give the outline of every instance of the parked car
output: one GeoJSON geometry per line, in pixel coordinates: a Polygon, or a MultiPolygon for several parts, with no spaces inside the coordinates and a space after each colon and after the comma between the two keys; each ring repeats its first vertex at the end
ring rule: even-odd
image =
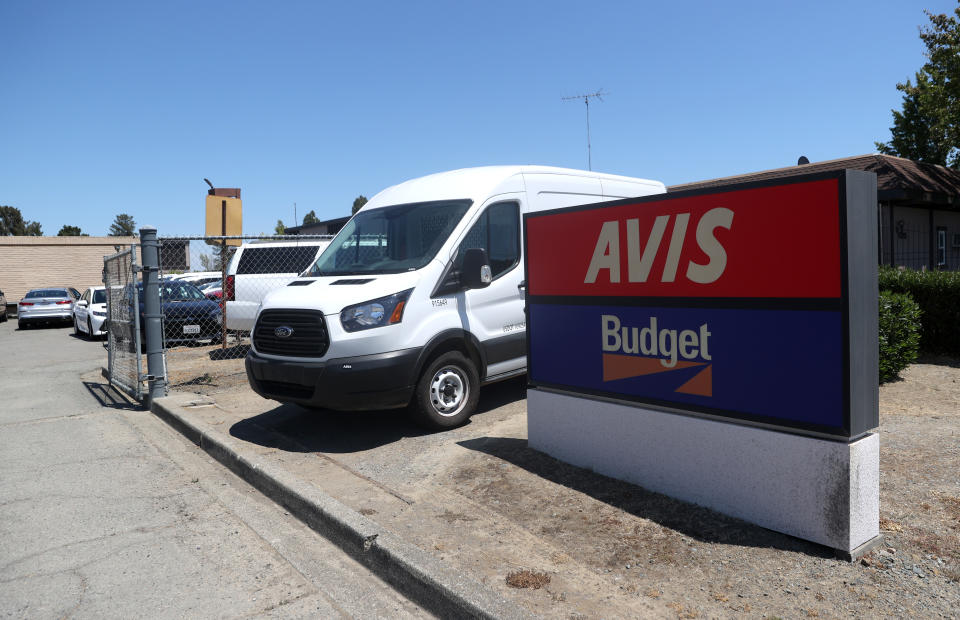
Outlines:
{"type": "MultiPolygon", "coordinates": [[[[175,280],[166,280],[159,283],[164,339],[166,343],[196,342],[201,340],[220,341],[222,333],[222,314],[219,304],[206,298],[200,290],[188,283],[175,280]]],[[[137,283],[137,289],[139,304],[139,320],[142,333],[145,327],[143,288],[142,283],[137,283]]]]}
{"type": "Polygon", "coordinates": [[[6,322],[8,319],[6,305],[6,299],[2,290],[0,290],[0,322],[6,322]]]}
{"type": "Polygon", "coordinates": [[[226,323],[229,330],[249,331],[253,328],[255,316],[263,298],[270,291],[284,287],[314,263],[331,241],[326,240],[306,239],[302,241],[259,242],[244,243],[236,250],[229,263],[223,296],[226,301],[226,323]]]}
{"type": "Polygon", "coordinates": [[[209,282],[198,287],[208,299],[215,301],[220,301],[222,298],[222,289],[221,280],[216,280],[218,281],[209,282]]]}
{"type": "Polygon", "coordinates": [[[87,289],[75,304],[73,316],[75,335],[85,334],[87,338],[101,337],[106,335],[107,302],[106,291],[105,287],[93,287],[87,289]]]}
{"type": "Polygon", "coordinates": [[[204,272],[188,272],[171,276],[169,277],[172,279],[187,282],[195,286],[200,287],[211,282],[222,282],[222,274],[218,271],[206,271],[204,272]]]}
{"type": "Polygon", "coordinates": [[[76,289],[68,287],[49,287],[29,290],[17,305],[18,329],[24,329],[30,325],[41,323],[58,322],[67,322],[72,323],[74,304],[81,294],[76,289]]]}

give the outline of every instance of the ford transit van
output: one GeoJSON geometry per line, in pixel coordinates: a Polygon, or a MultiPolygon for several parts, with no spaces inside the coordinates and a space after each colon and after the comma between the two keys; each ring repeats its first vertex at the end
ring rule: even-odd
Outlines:
{"type": "MultiPolygon", "coordinates": [[[[476,408],[480,386],[525,373],[526,363],[522,215],[528,212],[661,193],[666,190],[661,182],[591,172],[538,166],[507,166],[464,169],[427,176],[393,186],[377,194],[346,224],[312,266],[286,286],[268,293],[258,310],[245,363],[250,386],[263,397],[318,408],[361,410],[408,407],[421,424],[431,428],[447,428],[463,424],[476,408]]],[[[565,240],[557,238],[557,252],[563,252],[565,240]]]]}

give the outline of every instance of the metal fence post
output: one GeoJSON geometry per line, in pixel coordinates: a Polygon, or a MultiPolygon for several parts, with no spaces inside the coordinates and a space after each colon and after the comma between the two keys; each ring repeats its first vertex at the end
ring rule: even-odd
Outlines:
{"type": "Polygon", "coordinates": [[[159,289],[159,243],[157,237],[157,229],[152,227],[140,228],[141,250],[143,265],[143,290],[145,350],[147,357],[147,372],[148,388],[146,406],[150,407],[154,398],[166,397],[166,380],[163,357],[162,313],[159,289]]]}

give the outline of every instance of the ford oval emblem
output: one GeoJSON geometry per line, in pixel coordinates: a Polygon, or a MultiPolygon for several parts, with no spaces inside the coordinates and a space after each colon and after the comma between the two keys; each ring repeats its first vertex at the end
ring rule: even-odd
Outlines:
{"type": "Polygon", "coordinates": [[[276,337],[285,339],[291,337],[295,331],[291,328],[286,326],[281,326],[274,329],[274,333],[276,337]]]}

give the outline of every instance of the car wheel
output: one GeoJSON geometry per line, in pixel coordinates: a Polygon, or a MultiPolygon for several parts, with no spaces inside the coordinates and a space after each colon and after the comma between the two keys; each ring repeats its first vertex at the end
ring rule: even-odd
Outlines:
{"type": "Polygon", "coordinates": [[[88,330],[87,332],[87,336],[90,340],[94,340],[95,339],[94,332],[92,328],[92,322],[90,318],[88,316],[87,323],[88,330]]]}
{"type": "Polygon", "coordinates": [[[18,329],[20,330],[24,330],[26,325],[27,324],[23,321],[18,319],[18,329]]]}
{"type": "Polygon", "coordinates": [[[462,425],[467,421],[476,408],[479,396],[479,382],[478,373],[473,362],[457,351],[451,351],[441,355],[426,366],[417,383],[414,401],[411,405],[414,418],[420,424],[431,429],[447,429],[462,425]]]}

